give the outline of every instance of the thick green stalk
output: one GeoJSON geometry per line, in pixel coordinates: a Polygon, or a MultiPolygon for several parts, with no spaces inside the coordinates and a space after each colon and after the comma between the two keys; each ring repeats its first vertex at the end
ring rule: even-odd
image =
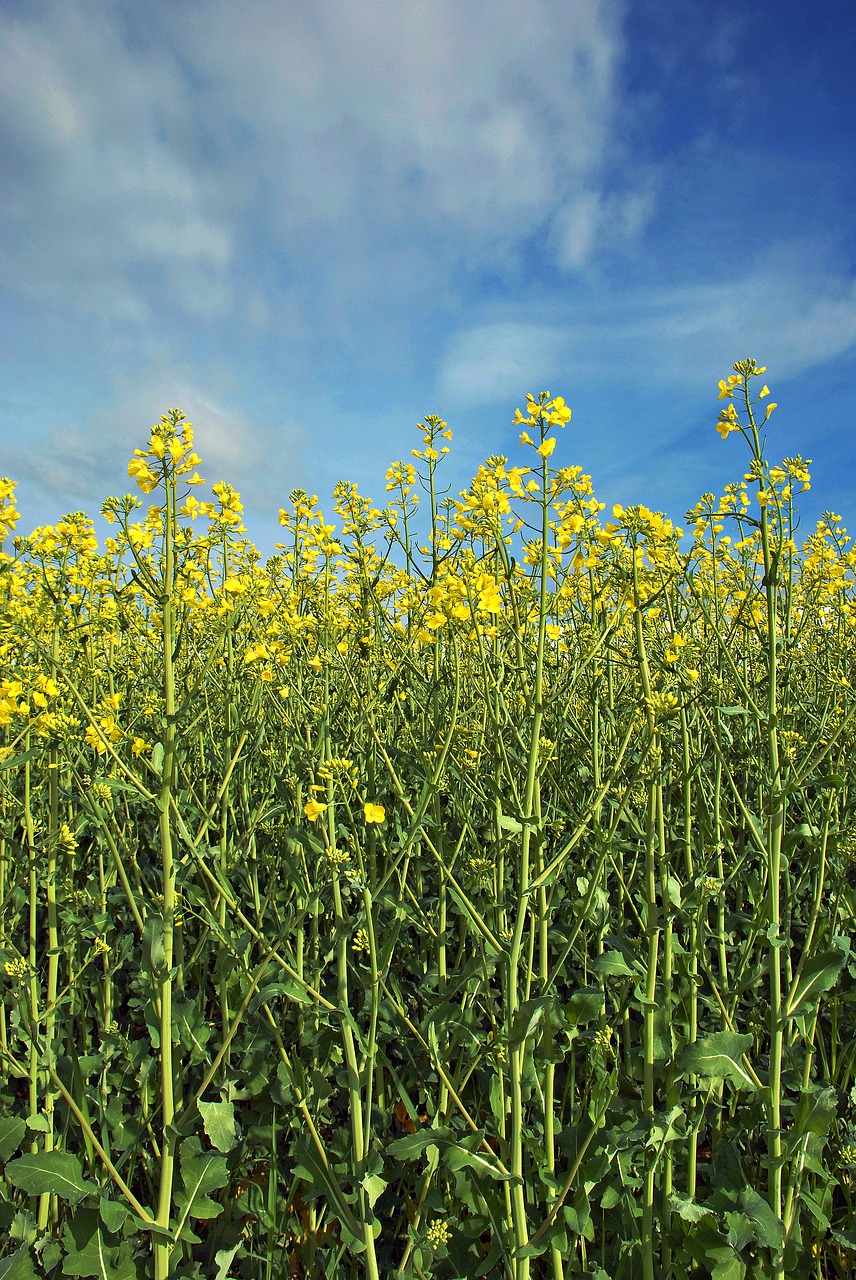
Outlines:
{"type": "MultiPolygon", "coordinates": [[[[766,506],[761,508],[761,532],[764,561],[767,617],[767,679],[766,730],[768,760],[767,793],[770,809],[767,837],[767,883],[770,944],[768,954],[770,1003],[769,1111],[767,1138],[768,1164],[768,1197],[771,1209],[780,1220],[783,1206],[782,1079],[782,1064],[784,1033],[784,1015],[782,1005],[782,953],[779,936],[782,916],[781,889],[785,804],[782,792],[778,735],[776,569],[772,559],[766,506]]],[[[772,1259],[772,1280],[784,1277],[784,1257],[780,1255],[772,1259]]]]}
{"type": "MultiPolygon", "coordinates": [[[[634,624],[638,662],[648,730],[652,772],[648,787],[648,804],[645,843],[644,888],[644,926],[648,949],[643,1016],[643,1104],[647,1120],[653,1123],[655,1106],[655,1027],[657,976],[660,936],[659,905],[657,899],[658,816],[662,807],[661,785],[658,777],[661,746],[657,723],[651,701],[652,689],[644,633],[639,584],[637,547],[633,545],[634,624]]],[[[655,1191],[656,1160],[652,1151],[648,1157],[643,1186],[641,1241],[643,1280],[654,1280],[655,1273],[653,1214],[655,1191]]]]}
{"type": "MultiPolygon", "coordinates": [[[[520,960],[525,923],[530,914],[530,863],[532,828],[537,816],[535,806],[543,715],[544,663],[547,611],[549,512],[549,468],[545,457],[542,464],[541,487],[541,539],[538,587],[538,629],[534,684],[530,706],[531,717],[525,789],[523,803],[518,890],[519,904],[515,928],[509,952],[508,1025],[509,1031],[520,1002],[520,960]]],[[[511,1191],[513,1228],[515,1248],[520,1249],[528,1243],[523,1160],[523,1136],[524,1120],[522,1095],[525,1043],[509,1046],[511,1154],[510,1170],[515,1181],[511,1191]]],[[[514,1280],[530,1280],[530,1259],[526,1257],[514,1260],[514,1280]]]]}
{"type": "MultiPolygon", "coordinates": [[[[364,1176],[367,1147],[364,1115],[370,1115],[370,1099],[366,1100],[365,1109],[355,1042],[351,1025],[344,1015],[350,1012],[348,965],[349,932],[342,899],[339,866],[331,861],[334,910],[337,937],[336,948],[337,1004],[343,1013],[341,1029],[348,1086],[351,1127],[351,1175],[355,1186],[359,1188],[359,1220],[365,1245],[364,1256],[368,1280],[379,1280],[372,1216],[361,1180],[364,1176]]],[[[334,852],[337,846],[333,776],[327,782],[327,847],[334,852]]],[[[331,758],[329,736],[325,722],[320,755],[326,764],[331,758]]],[[[325,717],[329,702],[329,673],[325,671],[324,692],[325,717]]]]}
{"type": "MultiPolygon", "coordinates": [[[[175,683],[173,661],[175,638],[174,600],[174,535],[176,515],[175,481],[167,479],[165,496],[162,593],[160,599],[164,710],[162,774],[157,801],[163,907],[163,968],[158,984],[157,997],[159,1013],[162,1126],[159,1191],[156,1221],[161,1228],[168,1228],[170,1223],[174,1174],[178,1137],[173,1127],[175,1115],[175,1067],[172,1036],[172,1005],[176,866],[173,850],[170,810],[175,760],[176,732],[175,683]]],[[[170,1246],[156,1237],[153,1242],[155,1280],[168,1280],[170,1246]]]]}
{"type": "MultiPolygon", "coordinates": [[[[37,907],[38,903],[38,888],[34,824],[32,812],[31,779],[30,759],[26,759],[24,766],[24,800],[23,807],[24,833],[28,863],[28,916],[29,1014],[33,1028],[38,1026],[39,995],[37,966],[38,954],[37,949],[38,927],[37,907]]],[[[34,1118],[38,1115],[38,1051],[34,1035],[30,1040],[28,1070],[29,1115],[34,1118]]],[[[30,1149],[34,1155],[38,1149],[34,1133],[30,1149]]],[[[28,730],[25,739],[25,752],[30,750],[30,734],[28,730]]]]}
{"type": "MultiPolygon", "coordinates": [[[[779,555],[772,547],[760,440],[748,392],[748,375],[744,375],[744,386],[747,411],[754,447],[754,462],[758,470],[758,487],[761,506],[760,528],[764,575],[763,582],[766,610],[766,697],[764,730],[766,735],[767,769],[764,787],[768,819],[766,835],[769,999],[769,1029],[770,1045],[768,1078],[769,1092],[767,1135],[768,1180],[768,1201],[776,1217],[781,1219],[783,1207],[782,1077],[784,1014],[782,1003],[782,953],[780,933],[782,918],[781,888],[782,884],[782,855],[785,815],[778,733],[778,591],[779,555]]],[[[772,1256],[771,1280],[784,1278],[784,1256],[781,1252],[772,1256]]]]}
{"type": "MultiPolygon", "coordinates": [[[[694,865],[692,843],[693,828],[691,762],[688,720],[686,709],[681,708],[683,829],[684,855],[685,872],[688,884],[692,884],[694,877],[694,865]]],[[[694,1043],[698,1035],[698,984],[699,936],[698,917],[694,915],[690,924],[688,1018],[688,1044],[694,1043]]],[[[693,1199],[696,1193],[697,1177],[698,1124],[693,1124],[687,1142],[687,1195],[693,1199]]],[[[689,1078],[690,1089],[693,1094],[697,1087],[697,1078],[692,1074],[689,1078]]]]}
{"type": "MultiPolygon", "coordinates": [[[[54,1040],[56,1029],[56,1002],[60,957],[57,921],[56,881],[59,832],[59,763],[58,752],[54,744],[48,751],[48,808],[47,861],[45,892],[47,915],[48,969],[45,1001],[46,1005],[44,1036],[44,1070],[49,1073],[54,1064],[55,1052],[54,1040]]],[[[44,1136],[44,1152],[53,1151],[55,1142],[54,1125],[54,1108],[56,1093],[48,1074],[45,1084],[43,1111],[49,1127],[44,1136]]],[[[40,1196],[38,1212],[38,1228],[44,1232],[51,1214],[51,1208],[56,1202],[50,1194],[40,1196]]],[[[56,665],[59,655],[58,619],[54,626],[50,679],[55,680],[57,673],[56,665]]]]}

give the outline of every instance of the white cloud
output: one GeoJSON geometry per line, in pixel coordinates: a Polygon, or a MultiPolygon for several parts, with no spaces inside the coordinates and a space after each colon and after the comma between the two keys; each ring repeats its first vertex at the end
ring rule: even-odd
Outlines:
{"type": "Polygon", "coordinates": [[[0,14],[0,104],[7,140],[0,153],[6,177],[0,212],[6,289],[31,299],[132,322],[154,319],[166,304],[197,317],[239,317],[240,272],[253,269],[259,246],[274,250],[294,288],[337,303],[345,315],[377,293],[413,289],[397,269],[405,258],[412,279],[431,276],[440,295],[458,262],[494,261],[542,225],[545,216],[584,183],[596,190],[614,108],[615,72],[620,51],[620,0],[577,0],[573,6],[522,0],[378,0],[368,7],[345,0],[284,5],[265,0],[238,7],[229,0],[147,7],[146,16],[110,0],[49,1],[36,8],[0,14]]]}
{"type": "Polygon", "coordinates": [[[612,292],[601,282],[596,300],[589,299],[583,308],[551,298],[543,307],[541,321],[517,322],[506,305],[494,307],[492,316],[453,334],[440,356],[436,383],[438,396],[459,405],[489,404],[546,386],[567,395],[574,385],[644,385],[651,390],[711,386],[729,371],[734,361],[751,355],[769,366],[771,378],[790,379],[856,347],[856,281],[842,273],[811,267],[816,246],[800,243],[773,247],[742,275],[710,284],[631,288],[612,292]]]}
{"type": "Polygon", "coordinates": [[[607,248],[627,249],[644,232],[655,212],[656,196],[654,175],[648,172],[637,187],[624,191],[581,190],[557,210],[551,222],[548,244],[558,266],[564,271],[576,271],[585,266],[598,251],[607,248]]]}
{"type": "Polygon", "coordinates": [[[545,325],[518,323],[496,323],[485,325],[459,333],[453,340],[440,366],[436,386],[436,395],[442,403],[445,398],[459,406],[492,403],[523,396],[527,390],[537,393],[543,383],[557,373],[567,340],[561,329],[545,325]]]}
{"type": "Polygon", "coordinates": [[[281,503],[302,466],[304,431],[298,419],[281,415],[272,420],[256,420],[229,400],[228,392],[219,397],[199,388],[190,370],[165,362],[144,376],[117,382],[109,407],[84,416],[80,422],[64,422],[37,441],[30,437],[21,446],[9,445],[3,449],[2,468],[21,482],[22,495],[37,491],[42,504],[78,502],[91,514],[108,495],[134,490],[125,470],[134,449],[147,447],[150,428],[171,407],[180,407],[194,427],[195,447],[202,459],[201,472],[209,484],[225,479],[241,492],[246,507],[267,513],[281,503]]]}
{"type": "Polygon", "coordinates": [[[234,232],[228,221],[231,196],[225,200],[212,172],[196,162],[188,134],[194,119],[193,98],[167,48],[150,55],[129,49],[117,9],[89,2],[71,7],[55,4],[22,18],[8,13],[0,17],[0,105],[6,138],[0,146],[5,185],[0,201],[0,231],[4,240],[2,276],[7,289],[37,301],[53,301],[76,311],[142,322],[164,303],[193,302],[199,290],[208,287],[207,306],[213,305],[212,282],[221,286],[216,306],[223,309],[222,276],[232,254],[234,232]]]}

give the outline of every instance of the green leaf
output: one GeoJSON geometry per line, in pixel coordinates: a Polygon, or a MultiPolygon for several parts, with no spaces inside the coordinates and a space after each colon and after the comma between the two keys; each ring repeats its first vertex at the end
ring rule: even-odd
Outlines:
{"type": "Polygon", "coordinates": [[[731,1256],[716,1262],[711,1272],[711,1280],[744,1280],[746,1269],[745,1263],[736,1255],[732,1253],[731,1256]]]}
{"type": "Polygon", "coordinates": [[[7,1164],[5,1173],[12,1185],[30,1195],[55,1194],[75,1205],[86,1196],[98,1190],[93,1184],[84,1180],[80,1163],[71,1153],[55,1151],[26,1154],[7,1164]]]}
{"type": "Polygon", "coordinates": [[[207,1152],[196,1155],[190,1155],[181,1159],[180,1168],[182,1187],[176,1194],[176,1200],[184,1216],[200,1219],[210,1219],[219,1216],[223,1209],[222,1205],[210,1198],[209,1193],[225,1187],[229,1180],[226,1158],[207,1152]]]}
{"type": "Polygon", "coordinates": [[[752,1047],[753,1039],[750,1034],[741,1035],[730,1031],[723,1031],[714,1033],[686,1046],[679,1057],[679,1069],[683,1075],[693,1074],[707,1079],[728,1078],[745,1087],[755,1088],[755,1084],[742,1063],[742,1056],[752,1047]]]}
{"type": "Polygon", "coordinates": [[[603,992],[599,988],[588,987],[574,992],[564,1005],[562,1011],[566,1025],[570,1027],[581,1026],[600,1016],[603,1008],[604,1000],[603,992]]]}
{"type": "Polygon", "coordinates": [[[35,1114],[27,1117],[25,1123],[27,1128],[33,1132],[37,1132],[46,1133],[50,1131],[50,1123],[47,1117],[42,1114],[35,1114]]]}
{"type": "Polygon", "coordinates": [[[0,1160],[7,1161],[17,1151],[24,1136],[26,1128],[24,1119],[10,1118],[0,1119],[0,1160]]]}
{"type": "Polygon", "coordinates": [[[128,1206],[124,1203],[108,1200],[102,1197],[99,1201],[99,1212],[101,1219],[108,1231],[115,1233],[119,1232],[130,1214],[128,1206]]]}
{"type": "Polygon", "coordinates": [[[509,1048],[516,1048],[533,1035],[544,1015],[546,1009],[554,1003],[553,997],[540,997],[523,1002],[517,1010],[513,1018],[509,1036],[509,1048]]]}
{"type": "Polygon", "coordinates": [[[499,819],[498,824],[501,829],[512,834],[519,834],[523,829],[521,823],[515,819],[503,814],[499,819]]]}
{"type": "Polygon", "coordinates": [[[771,1249],[778,1250],[782,1248],[784,1241],[784,1226],[767,1201],[756,1191],[748,1187],[739,1193],[738,1200],[739,1207],[753,1225],[758,1243],[771,1249]]]}
{"type": "Polygon", "coordinates": [[[0,1260],[0,1280],[38,1280],[38,1276],[32,1260],[29,1244],[24,1243],[14,1253],[0,1260]]]}
{"type": "Polygon", "coordinates": [[[396,1159],[403,1162],[416,1160],[422,1154],[428,1145],[438,1145],[454,1140],[453,1131],[447,1128],[432,1128],[428,1127],[387,1143],[386,1151],[396,1159]]]}
{"type": "Polygon", "coordinates": [[[161,916],[150,912],[145,923],[143,933],[143,966],[145,970],[154,980],[159,981],[166,977],[167,973],[164,943],[164,923],[161,916]]]}
{"type": "Polygon", "coordinates": [[[121,1242],[110,1241],[97,1212],[92,1209],[86,1208],[78,1211],[71,1220],[63,1226],[63,1240],[66,1250],[62,1269],[64,1276],[95,1277],[99,1280],[136,1280],[136,1268],[121,1242]]]}
{"type": "Polygon", "coordinates": [[[803,1189],[800,1194],[800,1204],[807,1208],[817,1226],[824,1230],[829,1229],[831,1224],[819,1201],[815,1195],[803,1189]]]}
{"type": "MultiPolygon", "coordinates": [[[[34,747],[22,753],[15,755],[8,759],[0,763],[0,771],[8,770],[17,767],[21,764],[37,756],[44,749],[41,747],[34,747]]],[[[0,1271],[0,1276],[2,1276],[2,1271],[0,1271]]]]}
{"type": "Polygon", "coordinates": [[[514,1175],[501,1172],[490,1157],[481,1149],[481,1140],[478,1135],[472,1134],[462,1140],[448,1142],[441,1145],[441,1157],[445,1166],[454,1172],[464,1167],[470,1168],[481,1174],[485,1174],[496,1181],[511,1181],[514,1175]]]}
{"type": "Polygon", "coordinates": [[[521,1246],[515,1250],[512,1256],[515,1259],[520,1259],[541,1256],[550,1247],[550,1243],[548,1239],[542,1238],[537,1244],[528,1244],[521,1246]]]}
{"type": "Polygon", "coordinates": [[[494,1275],[496,1267],[500,1264],[504,1254],[505,1248],[503,1240],[494,1238],[491,1243],[490,1251],[484,1260],[474,1273],[474,1277],[480,1277],[494,1275]]]}
{"type": "Polygon", "coordinates": [[[189,999],[178,998],[173,1000],[172,1019],[173,1040],[179,1042],[189,1053],[189,1062],[194,1063],[210,1061],[211,1053],[207,1046],[212,1030],[205,1020],[203,1011],[196,1002],[189,999]]]}
{"type": "Polygon", "coordinates": [[[818,996],[835,985],[841,970],[848,958],[850,950],[849,941],[842,939],[839,949],[826,951],[819,954],[806,964],[801,975],[789,994],[786,1003],[786,1017],[793,1018],[807,1012],[811,1011],[818,996]]]}
{"type": "Polygon", "coordinates": [[[236,1140],[236,1130],[233,1102],[215,1102],[207,1103],[200,1100],[197,1104],[203,1123],[205,1133],[212,1145],[220,1151],[226,1153],[234,1147],[236,1140]]]}
{"type": "Polygon", "coordinates": [[[676,1213],[685,1221],[694,1223],[706,1216],[714,1216],[711,1210],[706,1205],[700,1204],[690,1197],[685,1197],[678,1194],[671,1194],[669,1198],[669,1205],[671,1210],[676,1213]]]}
{"type": "Polygon", "coordinates": [[[856,1250],[856,1229],[850,1229],[846,1231],[832,1230],[831,1233],[832,1237],[843,1247],[851,1251],[856,1250]]]}
{"type": "Polygon", "coordinates": [[[57,1238],[43,1237],[34,1247],[40,1267],[46,1274],[50,1274],[53,1269],[63,1256],[63,1246],[57,1238]]]}
{"type": "Polygon", "coordinates": [[[375,1174],[366,1174],[363,1178],[361,1182],[366,1194],[370,1208],[373,1208],[377,1200],[383,1193],[389,1184],[382,1178],[375,1174]]]}
{"type": "Polygon", "coordinates": [[[634,976],[634,969],[630,968],[621,953],[616,950],[601,953],[592,963],[590,967],[592,971],[601,974],[616,976],[634,976]]]}
{"type": "Polygon", "coordinates": [[[837,1113],[837,1095],[835,1089],[814,1087],[801,1095],[794,1117],[792,1126],[787,1135],[788,1141],[795,1144],[806,1133],[821,1135],[827,1135],[837,1113]]]}
{"type": "Polygon", "coordinates": [[[218,1268],[214,1280],[227,1280],[229,1270],[236,1254],[240,1247],[240,1242],[228,1248],[223,1248],[218,1250],[215,1254],[215,1262],[218,1268]]]}

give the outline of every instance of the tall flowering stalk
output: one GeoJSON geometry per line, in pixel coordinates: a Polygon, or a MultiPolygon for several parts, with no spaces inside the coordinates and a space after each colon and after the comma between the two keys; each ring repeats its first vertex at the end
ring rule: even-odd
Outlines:
{"type": "MultiPolygon", "coordinates": [[[[782,1221],[785,1164],[782,1126],[783,1058],[787,1003],[783,996],[783,949],[787,941],[782,932],[783,914],[788,908],[784,902],[782,857],[786,818],[786,793],[779,733],[779,669],[781,661],[780,601],[783,597],[789,612],[792,593],[790,547],[783,524],[781,504],[775,482],[785,482],[788,500],[791,493],[791,477],[778,468],[774,473],[765,457],[761,429],[778,405],[766,399],[771,392],[765,384],[753,399],[753,381],[767,371],[752,359],[735,362],[733,373],[719,383],[719,398],[728,402],[720,412],[717,429],[724,440],[733,432],[740,432],[750,447],[751,459],[746,479],[753,485],[760,510],[757,525],[760,537],[763,597],[765,608],[764,636],[766,677],[764,682],[763,727],[766,743],[766,769],[764,783],[766,870],[767,957],[769,988],[769,1038],[767,1146],[767,1188],[769,1205],[777,1221],[782,1221]],[[735,394],[740,397],[745,416],[742,420],[734,404],[735,394]],[[760,425],[755,413],[761,406],[765,414],[760,425]],[[775,525],[771,527],[771,508],[776,514],[775,525]]],[[[773,1249],[771,1276],[778,1280],[785,1275],[784,1250],[773,1249]]],[[[809,475],[802,473],[802,484],[807,488],[809,475]]]]}
{"type": "Polygon", "coordinates": [[[179,523],[179,487],[203,483],[195,469],[200,460],[193,450],[193,430],[180,411],[174,408],[153,427],[148,451],[136,450],[127,471],[146,495],[159,491],[163,504],[155,514],[161,535],[159,564],[141,558],[131,541],[141,582],[158,612],[160,625],[163,713],[160,746],[160,781],[156,803],[161,864],[162,938],[153,937],[153,967],[157,977],[161,1102],[160,1174],[155,1222],[161,1231],[153,1238],[154,1280],[168,1280],[172,1247],[167,1239],[172,1217],[173,1193],[179,1137],[175,1124],[178,1070],[173,1045],[173,1012],[177,868],[173,834],[173,801],[177,731],[175,664],[177,656],[176,540],[179,523]]]}
{"type": "Polygon", "coordinates": [[[526,415],[516,410],[515,424],[525,424],[537,430],[537,442],[524,430],[521,434],[521,442],[534,448],[539,458],[539,483],[536,498],[540,516],[540,540],[533,549],[536,589],[536,624],[534,676],[527,708],[528,728],[526,771],[522,802],[518,874],[518,908],[509,949],[507,1007],[509,1044],[508,1062],[511,1102],[510,1124],[511,1135],[512,1214],[516,1252],[514,1262],[515,1280],[529,1280],[532,1259],[524,1251],[529,1242],[525,1192],[523,1135],[525,1123],[522,1089],[526,1040],[511,1033],[521,1000],[521,957],[524,931],[528,920],[532,929],[538,931],[537,906],[544,906],[544,900],[537,896],[534,911],[530,894],[532,839],[538,821],[537,796],[544,704],[544,666],[548,618],[550,507],[551,492],[549,460],[556,446],[556,437],[548,433],[553,425],[563,426],[571,419],[571,412],[561,397],[551,400],[548,392],[541,392],[538,401],[529,396],[526,415]]]}

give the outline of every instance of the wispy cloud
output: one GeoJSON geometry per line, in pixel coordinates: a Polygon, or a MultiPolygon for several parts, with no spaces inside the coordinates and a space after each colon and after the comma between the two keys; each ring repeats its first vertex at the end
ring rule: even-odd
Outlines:
{"type": "MultiPolygon", "coordinates": [[[[737,359],[749,354],[764,360],[781,380],[794,377],[856,347],[856,281],[847,274],[813,270],[814,246],[808,242],[775,246],[748,272],[720,282],[613,290],[602,284],[598,298],[589,301],[583,320],[576,316],[577,306],[552,297],[530,310],[544,313],[544,323],[492,320],[457,331],[440,357],[436,394],[460,405],[492,404],[561,379],[618,385],[642,381],[654,389],[710,385],[737,359]]],[[[506,308],[499,304],[491,309],[500,315],[506,308]]]]}
{"type": "Polygon", "coordinates": [[[464,7],[448,0],[429,5],[384,0],[371,6],[256,3],[238,8],[230,1],[147,6],[147,17],[107,0],[86,0],[72,7],[52,2],[0,16],[0,105],[5,123],[0,231],[5,241],[3,283],[30,298],[140,323],[168,305],[198,319],[220,316],[247,303],[237,282],[260,242],[278,257],[291,281],[352,309],[367,291],[393,290],[431,271],[441,292],[459,262],[496,259],[571,199],[581,180],[596,188],[609,129],[620,40],[617,4],[586,0],[564,9],[536,0],[523,13],[517,0],[482,0],[464,7]]]}
{"type": "Polygon", "coordinates": [[[211,388],[197,385],[190,369],[166,365],[150,369],[145,377],[119,381],[107,407],[91,414],[85,425],[66,422],[51,431],[36,451],[30,441],[4,448],[3,466],[52,507],[61,499],[91,508],[109,494],[133,489],[125,468],[134,448],[147,446],[149,427],[172,407],[181,408],[194,427],[196,448],[203,460],[201,471],[210,483],[225,479],[239,490],[247,506],[261,512],[275,510],[303,470],[304,430],[299,418],[283,413],[259,422],[225,396],[212,395],[211,388]]]}

